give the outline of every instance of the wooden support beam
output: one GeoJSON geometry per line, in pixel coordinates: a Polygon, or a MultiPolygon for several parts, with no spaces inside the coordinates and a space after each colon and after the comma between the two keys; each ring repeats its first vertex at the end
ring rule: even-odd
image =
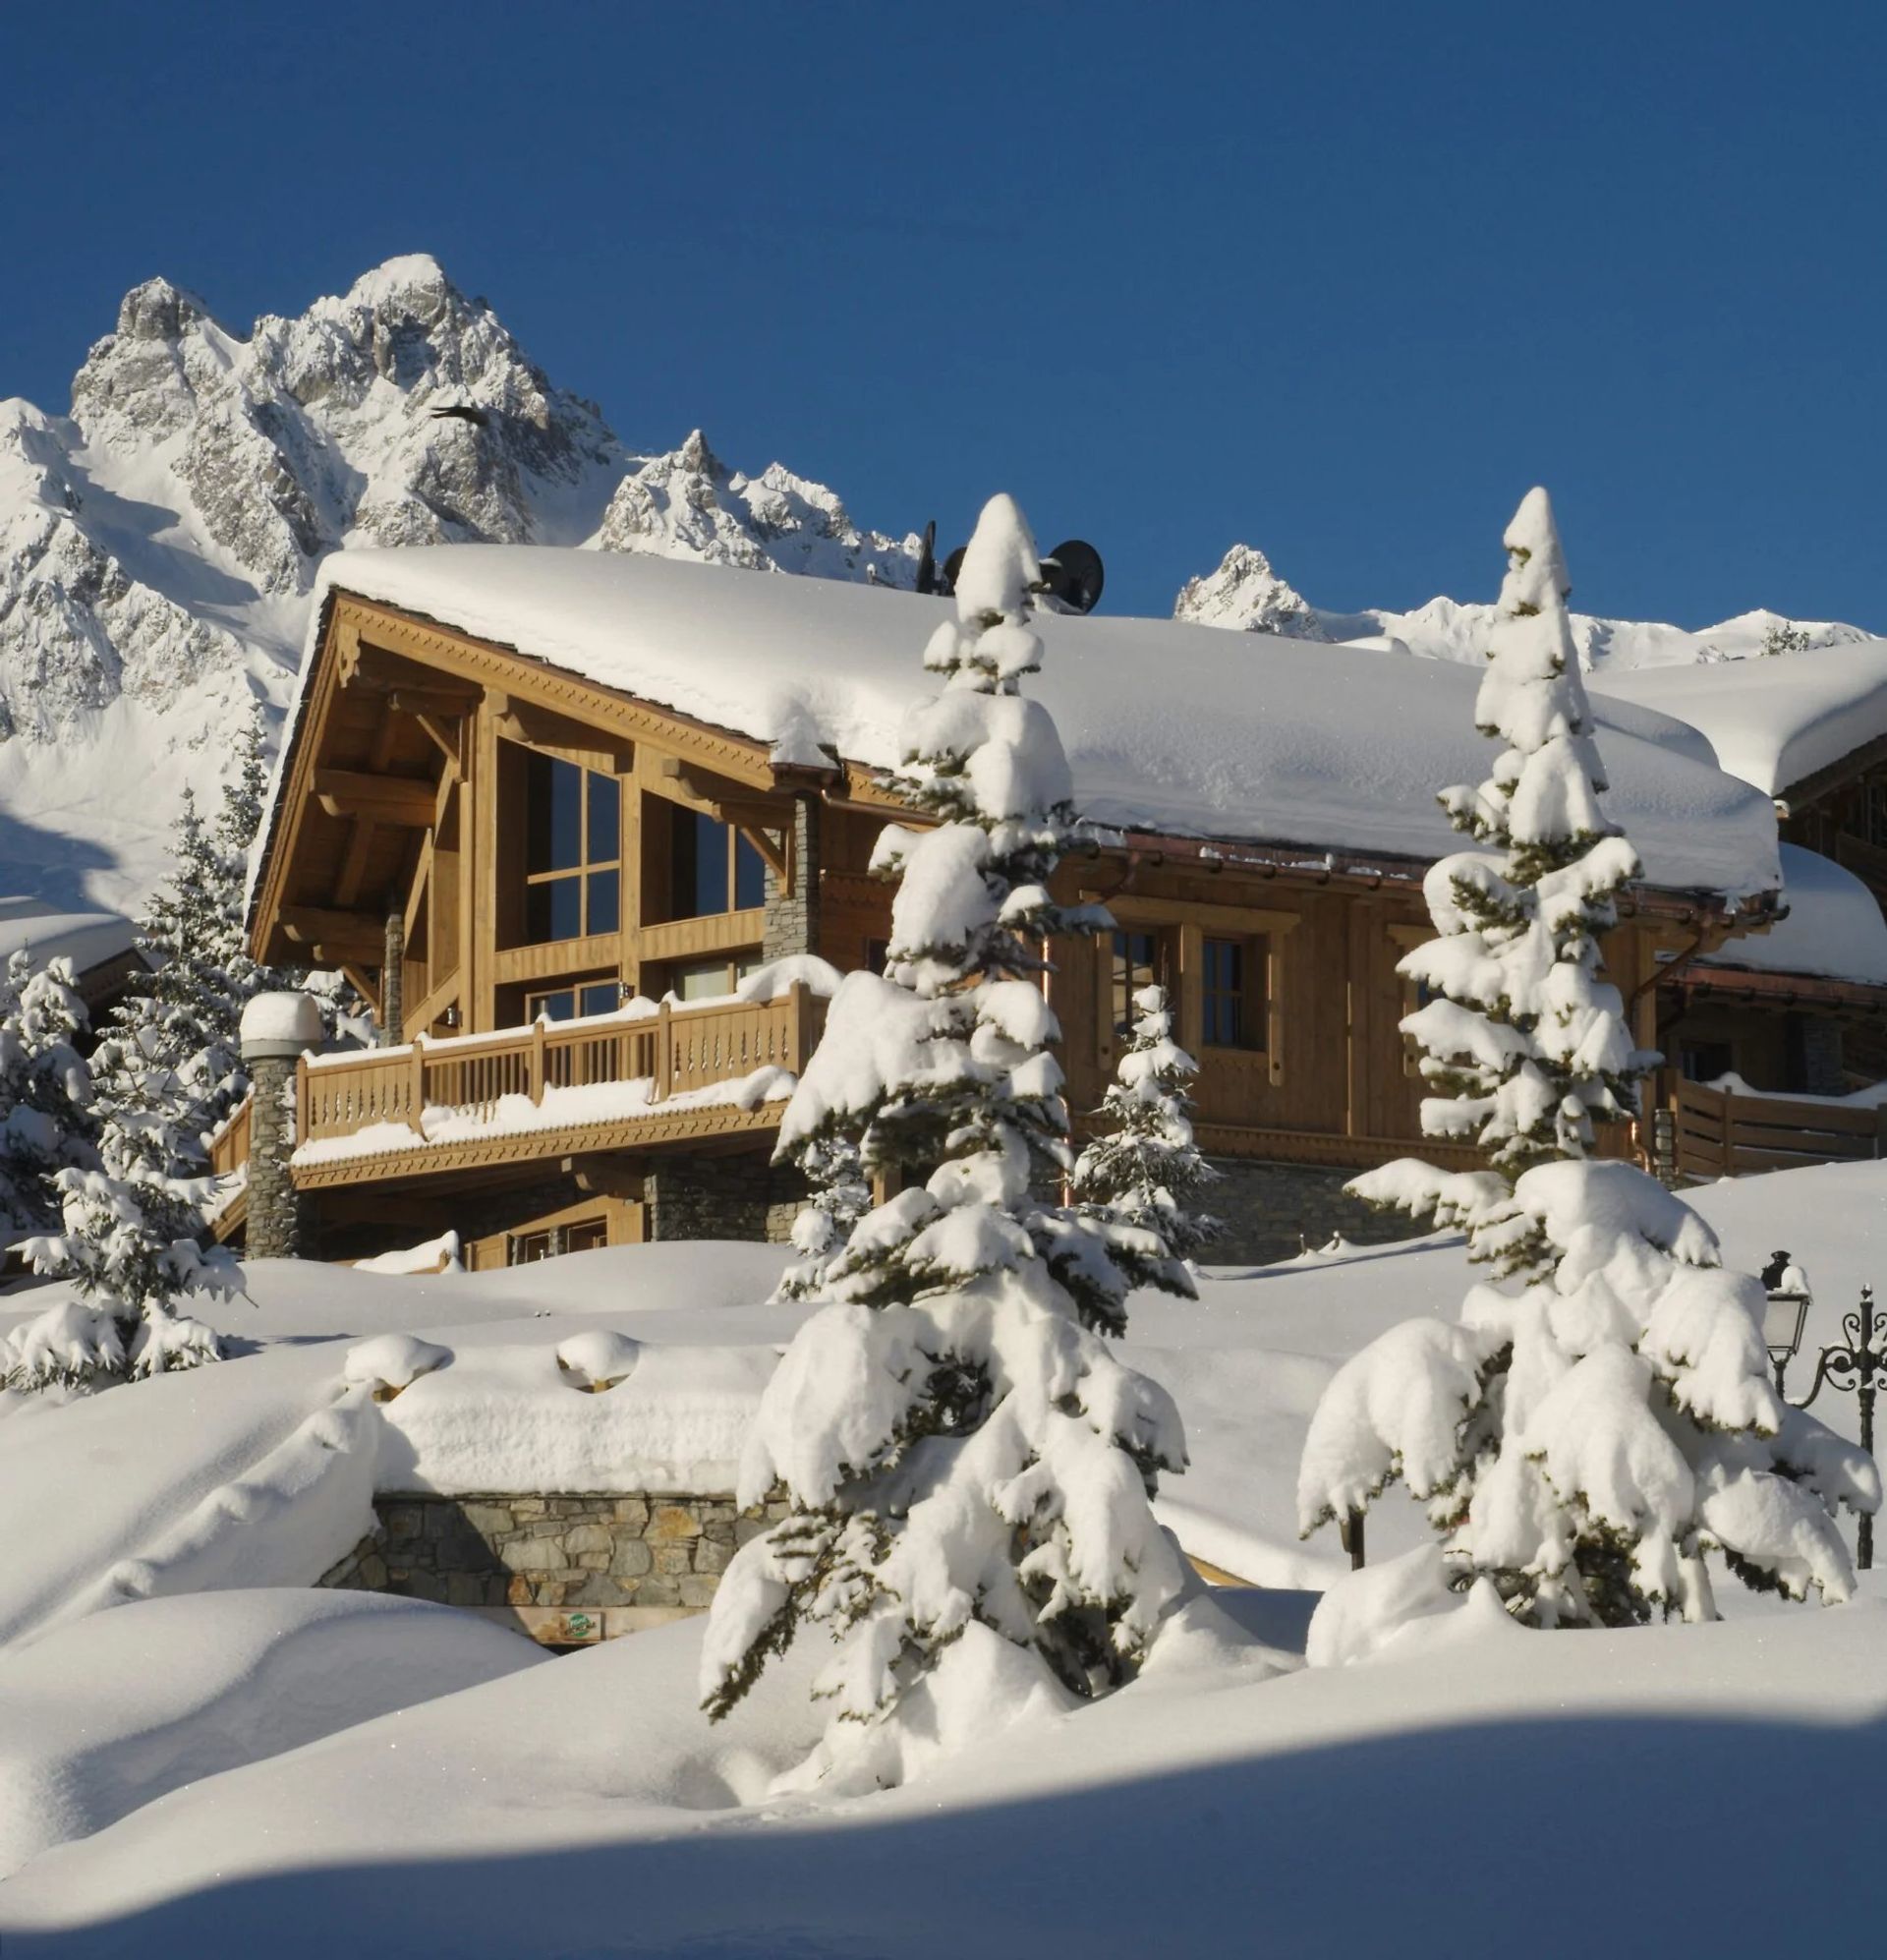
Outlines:
{"type": "Polygon", "coordinates": [[[782,890],[791,891],[791,879],[784,833],[767,830],[741,823],[736,825],[742,836],[749,841],[774,876],[782,890]]]}
{"type": "Polygon", "coordinates": [[[359,899],[374,836],[374,823],[365,817],[354,819],[333,896],[336,908],[351,910],[359,899]]]}
{"type": "Polygon", "coordinates": [[[316,769],[313,791],[323,809],[335,817],[356,816],[396,827],[427,829],[433,823],[437,790],[432,781],[336,769],[316,769]]]}
{"type": "Polygon", "coordinates": [[[619,1156],[596,1155],[561,1159],[561,1171],[573,1179],[579,1189],[587,1193],[639,1202],[644,1196],[646,1169],[619,1156]]]}
{"type": "Polygon", "coordinates": [[[378,985],[368,978],[368,969],[372,963],[341,959],[330,960],[323,949],[316,947],[310,950],[317,964],[334,964],[368,1004],[376,1019],[380,1010],[380,999],[378,985]]]}
{"type": "Polygon", "coordinates": [[[445,722],[458,720],[474,712],[481,698],[480,691],[470,688],[450,688],[431,685],[399,683],[388,688],[388,706],[395,713],[445,722]]]}
{"type": "Polygon", "coordinates": [[[455,971],[429,990],[406,1014],[407,1033],[429,1033],[433,1022],[457,1000],[460,988],[460,975],[455,971]]]}
{"type": "Polygon", "coordinates": [[[553,751],[585,767],[610,774],[626,774],[635,767],[634,744],[608,732],[494,689],[486,694],[486,704],[499,737],[533,747],[553,751]]]}
{"type": "Polygon", "coordinates": [[[319,944],[332,948],[368,948],[367,963],[376,964],[383,946],[383,919],[375,913],[361,910],[302,906],[285,908],[278,920],[285,935],[298,945],[313,947],[319,944]]]}

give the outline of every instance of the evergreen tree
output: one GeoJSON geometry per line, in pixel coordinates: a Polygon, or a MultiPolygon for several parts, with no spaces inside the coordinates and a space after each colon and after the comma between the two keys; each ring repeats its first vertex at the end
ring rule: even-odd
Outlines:
{"type": "Polygon", "coordinates": [[[814,1187],[812,1197],[793,1222],[792,1242],[799,1257],[787,1267],[773,1296],[776,1300],[827,1298],[830,1269],[849,1242],[854,1226],[872,1209],[871,1193],[856,1139],[836,1134],[808,1140],[799,1153],[800,1168],[814,1187]]]}
{"type": "Polygon", "coordinates": [[[1157,1235],[1168,1254],[1147,1263],[1135,1279],[1186,1297],[1196,1297],[1196,1287],[1186,1267],[1217,1231],[1217,1221],[1197,1209],[1199,1193],[1218,1177],[1199,1152],[1192,1129],[1189,1085],[1197,1073],[1197,1063],[1173,1041],[1167,990],[1154,984],[1133,995],[1135,1017],[1128,1044],[1100,1111],[1111,1126],[1086,1147],[1074,1167],[1070,1190],[1078,1208],[1157,1235]]]}
{"type": "Polygon", "coordinates": [[[1183,1467],[1183,1433],[1165,1391],[1120,1364],[1099,1334],[1121,1330],[1130,1255],[1165,1255],[1155,1234],[1044,1206],[1032,1192],[1066,1177],[1072,1161],[1052,1012],[1038,983],[1051,936],[1099,930],[1105,915],[1064,912],[1048,883],[1073,828],[1069,770],[1050,716],[1019,690],[1043,653],[1027,617],[1040,570],[1022,514],[1001,496],[984,510],[956,582],[956,618],[939,628],[924,657],[944,686],[911,712],[904,733],[899,792],[935,826],[887,828],[874,861],[898,878],[886,974],[848,974],[781,1125],[783,1154],[855,1137],[862,1167],[907,1185],[860,1220],[823,1277],[832,1301],[804,1324],[769,1386],[739,1477],[743,1504],[784,1485],[793,1515],[738,1553],[715,1598],[702,1664],[706,1707],[718,1718],[807,1625],[823,1625],[841,1644],[815,1693],[833,1699],[835,1719],[809,1772],[845,1760],[865,1781],[896,1779],[908,1745],[959,1695],[1098,1695],[1132,1676],[1184,1585],[1182,1559],[1149,1509],[1158,1470],[1183,1467]]]}
{"type": "Polygon", "coordinates": [[[1715,1237],[1689,1208],[1630,1163],[1587,1163],[1595,1120],[1623,1118],[1630,1088],[1652,1058],[1633,1051],[1617,990],[1599,980],[1599,941],[1637,858],[1598,806],[1603,781],[1568,626],[1564,562],[1545,492],[1533,490],[1506,535],[1511,563],[1475,720],[1506,744],[1486,783],[1441,794],[1458,827],[1501,846],[1501,854],[1461,853],[1436,864],[1424,888],[1439,938],[1407,954],[1400,968],[1437,996],[1401,1023],[1424,1050],[1424,1075],[1446,1094],[1424,1100],[1425,1132],[1482,1146],[1489,1169],[1449,1175],[1407,1159],[1355,1180],[1355,1194],[1466,1230],[1470,1257],[1521,1288],[1473,1287],[1456,1323],[1424,1318],[1393,1329],[1338,1370],[1309,1427],[1298,1488],[1303,1531],[1361,1508],[1399,1477],[1428,1506],[1455,1585],[1489,1581],[1513,1617],[1533,1625],[1629,1625],[1659,1613],[1705,1619],[1715,1611],[1703,1554],[1718,1549],[1746,1584],[1838,1601],[1853,1591],[1852,1570],[1831,1514],[1838,1503],[1872,1511],[1881,1489],[1873,1462],[1781,1400],[1769,1380],[1760,1282],[1721,1270],[1715,1237]]]}
{"type": "Polygon", "coordinates": [[[59,1214],[52,1180],[60,1170],[93,1163],[92,1078],[76,1041],[87,1018],[70,959],[56,958],[35,974],[27,949],[13,953],[0,986],[0,1224],[12,1234],[44,1230],[59,1214]]]}

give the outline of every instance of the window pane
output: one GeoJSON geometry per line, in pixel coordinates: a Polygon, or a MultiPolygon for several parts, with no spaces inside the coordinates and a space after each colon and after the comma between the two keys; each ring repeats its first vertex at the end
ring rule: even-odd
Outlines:
{"type": "Polygon", "coordinates": [[[758,850],[745,836],[736,835],[735,843],[735,909],[757,908],[765,903],[766,865],[758,850]]]}
{"type": "Polygon", "coordinates": [[[581,931],[580,910],[580,879],[574,876],[526,886],[526,940],[534,944],[578,937],[581,931]]]}
{"type": "Polygon", "coordinates": [[[551,1022],[567,1020],[573,1017],[576,1011],[574,991],[566,988],[531,997],[527,1004],[528,1011],[532,1019],[543,1018],[551,1022]]]}
{"type": "Polygon", "coordinates": [[[1238,1047],[1246,1044],[1244,986],[1245,949],[1241,941],[1207,939],[1203,943],[1203,1038],[1206,1046],[1238,1047]]]}
{"type": "Polygon", "coordinates": [[[1113,993],[1113,1018],[1116,1034],[1129,1034],[1136,1013],[1132,997],[1139,990],[1160,980],[1158,936],[1149,932],[1116,931],[1114,935],[1113,993]]]}
{"type": "Polygon", "coordinates": [[[590,863],[614,863],[620,854],[620,788],[615,778],[593,772],[587,775],[588,807],[587,857],[590,863]]]}
{"type": "Polygon", "coordinates": [[[593,935],[616,932],[620,923],[619,893],[619,875],[616,870],[591,874],[588,878],[588,911],[587,932],[593,935]]]}
{"type": "Polygon", "coordinates": [[[581,1013],[586,1016],[614,1012],[620,1003],[620,989],[615,981],[586,984],[581,990],[581,1013]]]}
{"type": "Polygon", "coordinates": [[[681,919],[721,913],[727,910],[727,848],[725,828],[704,814],[676,809],[672,812],[672,915],[681,919]]]}
{"type": "Polygon", "coordinates": [[[606,1243],[607,1231],[606,1222],[602,1220],[586,1220],[567,1226],[565,1234],[565,1251],[573,1252],[599,1248],[606,1243]]]}
{"type": "Polygon", "coordinates": [[[723,997],[729,992],[729,968],[726,960],[713,960],[673,969],[672,991],[682,1002],[723,997]]]}
{"type": "Polygon", "coordinates": [[[573,868],[581,862],[580,813],[583,772],[562,760],[533,752],[526,755],[527,806],[526,871],[537,872],[573,868]]]}

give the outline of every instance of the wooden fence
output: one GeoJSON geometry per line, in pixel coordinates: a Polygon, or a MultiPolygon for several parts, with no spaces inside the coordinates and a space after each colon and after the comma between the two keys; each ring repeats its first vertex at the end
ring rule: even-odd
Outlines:
{"type": "Polygon", "coordinates": [[[1709,1179],[1878,1157],[1887,1138],[1887,1112],[1821,1101],[1734,1094],[1680,1080],[1671,1099],[1677,1171],[1684,1178],[1709,1179]]]}

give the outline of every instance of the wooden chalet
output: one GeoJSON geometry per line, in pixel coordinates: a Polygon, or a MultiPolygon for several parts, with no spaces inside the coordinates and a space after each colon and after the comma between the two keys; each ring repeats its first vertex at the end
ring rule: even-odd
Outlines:
{"type": "MultiPolygon", "coordinates": [[[[784,1096],[820,1035],[823,971],[877,964],[889,935],[889,891],[866,870],[876,836],[899,807],[884,785],[899,713],[929,685],[919,659],[942,603],[906,594],[577,550],[454,547],[340,555],[326,571],[251,896],[252,950],[268,963],[341,967],[374,1010],[383,1045],[301,1059],[294,1077],[293,1187],[319,1256],[361,1258],[456,1230],[476,1267],[646,1239],[783,1236],[800,1193],[770,1158],[784,1096]]],[[[1092,1111],[1115,1066],[1131,991],[1157,977],[1176,994],[1179,1040],[1202,1061],[1197,1117],[1202,1143],[1225,1170],[1226,1257],[1277,1257],[1311,1236],[1371,1229],[1339,1186],[1356,1169],[1412,1151],[1451,1154],[1418,1136],[1419,1079],[1397,1023],[1413,1003],[1396,961],[1430,932],[1419,881],[1454,838],[1432,801],[1435,784],[1484,771],[1487,749],[1470,727],[1473,673],[1442,663],[1143,621],[1052,618],[1040,692],[1056,714],[1100,845],[1063,865],[1064,894],[1105,900],[1119,928],[1109,939],[1058,946],[1051,984],[1074,1110],[1092,1111]]],[[[1626,730],[1601,730],[1619,812],[1648,864],[1605,953],[1646,1046],[1696,961],[1774,915],[1775,828],[1768,800],[1721,771],[1626,730]]],[[[217,1169],[241,1171],[251,1144],[247,1104],[214,1140],[217,1169]]],[[[240,1190],[217,1220],[222,1238],[246,1232],[240,1190]]],[[[1650,1122],[1616,1147],[1650,1149],[1650,1122]]]]}

